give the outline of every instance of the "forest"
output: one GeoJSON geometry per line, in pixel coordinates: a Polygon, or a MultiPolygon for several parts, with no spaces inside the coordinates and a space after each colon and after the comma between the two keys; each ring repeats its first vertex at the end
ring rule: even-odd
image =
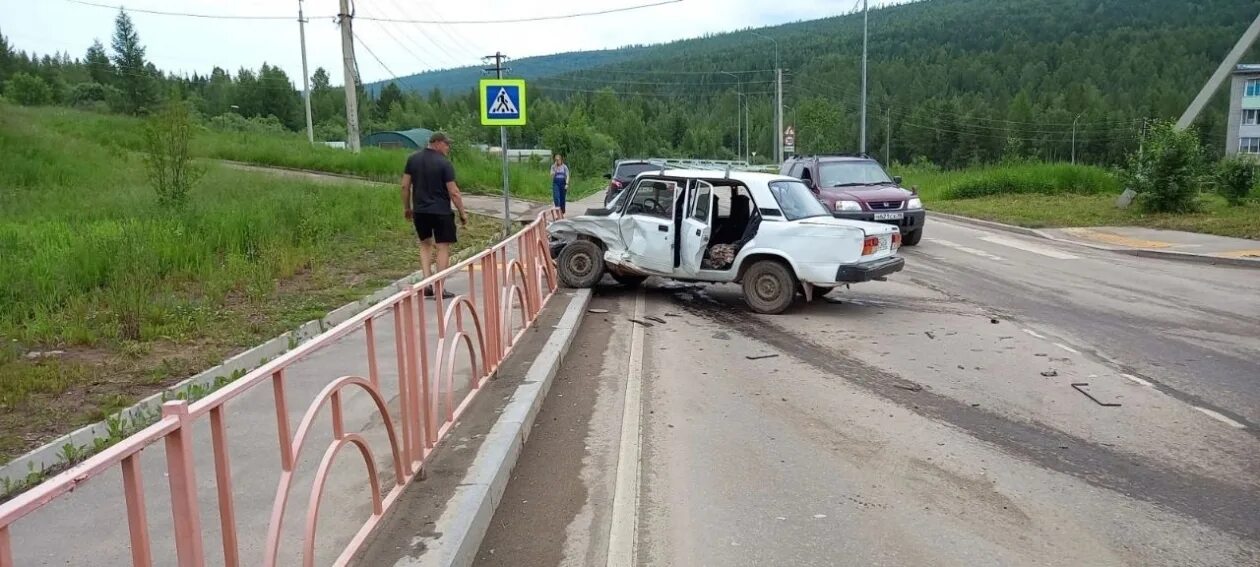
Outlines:
{"type": "MultiPolygon", "coordinates": [[[[1255,15],[1254,0],[927,0],[875,10],[870,13],[869,153],[895,163],[929,162],[948,169],[1013,159],[1069,160],[1074,149],[1079,162],[1117,166],[1140,144],[1148,120],[1176,118],[1255,15]]],[[[652,155],[767,160],[773,153],[774,66],[785,68],[785,122],[798,130],[797,153],[857,152],[862,17],[849,15],[620,50],[596,58],[581,53],[552,56],[531,81],[530,125],[510,131],[513,147],[544,147],[569,153],[576,168],[587,173],[604,170],[615,157],[652,155]],[[740,140],[746,111],[748,147],[740,140]],[[584,68],[564,57],[594,65],[584,68]]],[[[227,127],[304,129],[301,95],[289,73],[272,65],[183,76],[165,74],[148,62],[138,32],[124,13],[108,49],[97,41],[81,57],[65,53],[38,55],[16,50],[0,35],[0,78],[5,98],[20,104],[56,104],[141,115],[168,96],[188,100],[206,122],[227,127]]],[[[459,139],[497,145],[497,131],[476,125],[476,95],[467,83],[418,93],[398,86],[417,83],[406,78],[360,87],[364,132],[420,127],[450,131],[459,139]]],[[[315,136],[321,140],[344,140],[344,94],[322,67],[311,76],[315,136]]],[[[1209,153],[1223,148],[1226,99],[1219,95],[1197,124],[1209,153]]]]}

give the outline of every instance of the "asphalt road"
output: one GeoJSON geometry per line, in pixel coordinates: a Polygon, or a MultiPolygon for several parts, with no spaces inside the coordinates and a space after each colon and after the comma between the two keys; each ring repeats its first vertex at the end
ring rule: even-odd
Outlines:
{"type": "Polygon", "coordinates": [[[772,318],[749,314],[734,286],[683,286],[654,281],[643,291],[601,287],[591,307],[609,312],[589,315],[543,410],[478,556],[479,565],[628,565],[764,565],[1260,565],[1260,279],[1255,271],[1124,256],[934,221],[920,247],[906,250],[908,269],[887,282],[860,285],[772,318]]]}

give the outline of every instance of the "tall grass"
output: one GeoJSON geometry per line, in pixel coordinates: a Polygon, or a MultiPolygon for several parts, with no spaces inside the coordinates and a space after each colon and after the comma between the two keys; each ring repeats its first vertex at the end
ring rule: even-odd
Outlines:
{"type": "Polygon", "coordinates": [[[1099,167],[1058,163],[1029,162],[988,166],[958,170],[940,170],[923,166],[898,168],[898,173],[904,177],[907,185],[918,186],[926,201],[968,199],[990,196],[1021,194],[1061,195],[1065,194],[1082,195],[1111,194],[1120,192],[1120,182],[1108,171],[1099,167]]]}
{"type": "MultiPolygon", "coordinates": [[[[194,335],[197,327],[214,317],[214,307],[231,296],[259,297],[274,289],[276,280],[287,278],[346,246],[364,246],[398,228],[385,221],[398,217],[397,193],[372,187],[315,185],[212,167],[181,210],[158,207],[156,196],[143,178],[141,160],[117,144],[99,144],[90,138],[61,135],[60,126],[42,124],[7,106],[0,113],[0,291],[0,335],[33,344],[90,344],[121,339],[181,338],[194,335]]],[[[80,132],[98,127],[90,123],[78,125],[80,132]]]]}

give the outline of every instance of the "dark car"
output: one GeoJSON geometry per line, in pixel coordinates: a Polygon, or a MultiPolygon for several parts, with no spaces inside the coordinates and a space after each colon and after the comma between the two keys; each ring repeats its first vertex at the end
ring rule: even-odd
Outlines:
{"type": "Polygon", "coordinates": [[[603,175],[610,182],[606,189],[605,204],[609,203],[620,191],[626,187],[641,173],[648,171],[661,169],[663,165],[659,162],[642,159],[617,160],[611,173],[603,175]]]}
{"type": "Polygon", "coordinates": [[[901,187],[901,177],[890,176],[878,161],[865,156],[810,156],[790,158],[783,165],[780,173],[802,179],[837,218],[870,221],[896,225],[901,229],[903,245],[910,246],[918,244],[922,236],[926,215],[920,198],[916,193],[901,187]]]}

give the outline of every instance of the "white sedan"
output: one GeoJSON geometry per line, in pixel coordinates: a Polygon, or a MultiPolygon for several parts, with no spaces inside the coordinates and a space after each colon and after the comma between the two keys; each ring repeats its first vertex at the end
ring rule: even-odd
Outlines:
{"type": "Polygon", "coordinates": [[[790,307],[798,290],[810,301],[817,289],[829,290],[839,285],[882,279],[904,268],[904,259],[896,255],[902,240],[897,226],[834,218],[801,180],[776,174],[663,169],[642,174],[603,209],[590,209],[586,214],[554,222],[549,226],[562,283],[574,288],[593,287],[606,272],[625,285],[637,285],[651,275],[685,281],[742,284],[746,302],[757,313],[778,314],[790,307]]]}

